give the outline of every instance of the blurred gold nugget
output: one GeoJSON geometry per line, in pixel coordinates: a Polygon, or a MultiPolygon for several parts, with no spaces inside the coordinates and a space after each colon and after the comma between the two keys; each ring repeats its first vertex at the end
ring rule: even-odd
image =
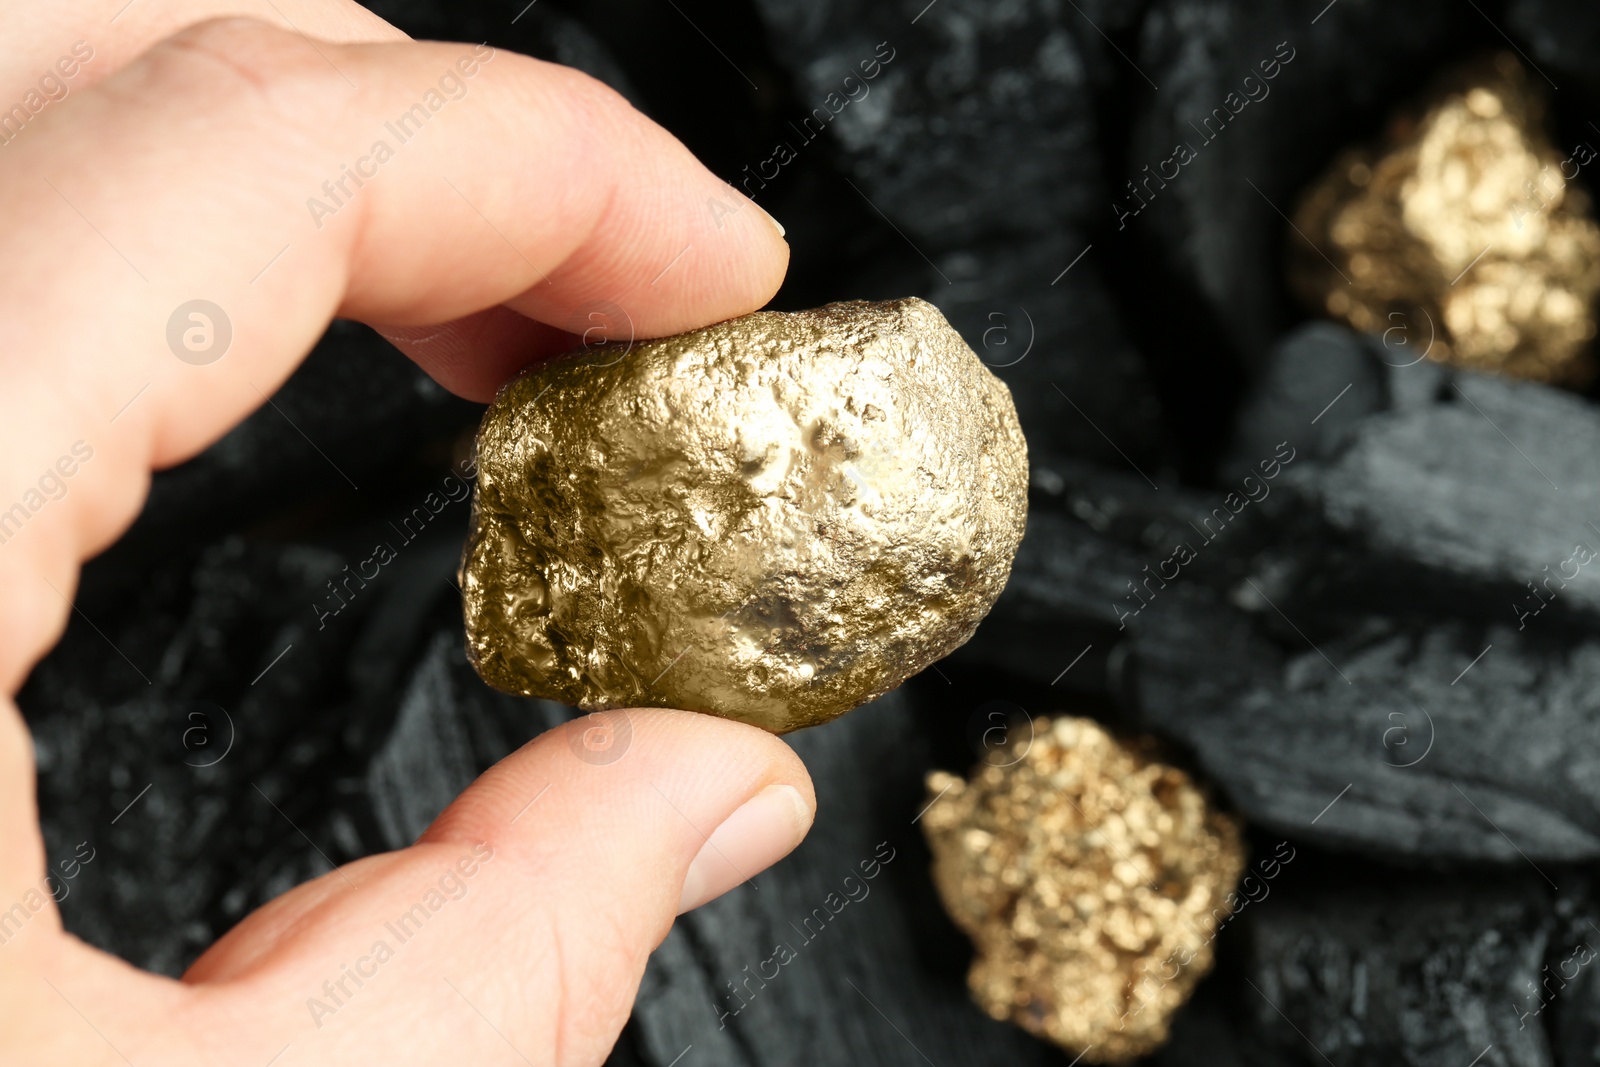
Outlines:
{"type": "Polygon", "coordinates": [[[1316,249],[1291,233],[1290,283],[1311,307],[1393,342],[1390,346],[1470,369],[1571,386],[1583,386],[1594,376],[1589,344],[1596,331],[1592,302],[1600,286],[1600,229],[1593,223],[1590,197],[1572,181],[1597,155],[1587,142],[1577,144],[1570,155],[1557,150],[1543,133],[1544,101],[1515,57],[1504,53],[1450,75],[1424,107],[1395,117],[1383,150],[1367,147],[1347,150],[1301,200],[1294,222],[1316,249]]]}
{"type": "Polygon", "coordinates": [[[760,312],[690,333],[539,364],[505,386],[487,411],[477,437],[478,480],[462,575],[469,658],[490,686],[592,709],[655,705],[707,712],[783,732],[823,722],[884,693],[968,640],[1005,585],[1026,522],[1028,455],[1011,396],[931,303],[914,298],[880,303],[846,302],[800,313],[760,312]]]}
{"type": "Polygon", "coordinates": [[[1226,899],[1245,868],[1239,828],[1231,818],[1211,808],[1187,775],[1114,738],[1090,719],[1035,720],[1030,734],[1013,737],[967,780],[939,771],[927,777],[931,806],[921,821],[934,856],[933,878],[947,910],[978,948],[967,982],[978,1006],[1095,1063],[1123,1063],[1148,1053],[1165,1042],[1171,1017],[1212,964],[1212,937],[1230,910],[1226,899]]]}

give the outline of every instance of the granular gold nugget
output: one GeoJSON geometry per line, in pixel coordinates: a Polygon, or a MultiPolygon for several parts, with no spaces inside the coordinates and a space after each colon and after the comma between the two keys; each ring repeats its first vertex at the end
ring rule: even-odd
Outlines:
{"type": "Polygon", "coordinates": [[[996,1019],[1009,1020],[1095,1063],[1122,1063],[1148,1053],[1165,1041],[1171,1018],[1212,964],[1212,937],[1231,909],[1227,900],[1245,865],[1237,823],[1211,807],[1186,774],[1149,758],[1087,719],[1037,720],[979,767],[970,781],[939,771],[926,780],[932,803],[921,821],[934,856],[934,881],[949,914],[972,938],[978,951],[967,980],[976,1003],[996,1019]]]}
{"type": "Polygon", "coordinates": [[[1594,298],[1600,290],[1600,235],[1587,193],[1574,180],[1595,161],[1595,148],[1581,140],[1568,153],[1553,147],[1544,132],[1544,102],[1515,56],[1504,54],[1449,75],[1426,108],[1395,116],[1385,145],[1348,150],[1306,194],[1295,215],[1299,233],[1289,232],[1291,284],[1306,302],[1362,331],[1384,336],[1394,366],[1426,356],[1468,368],[1577,387],[1593,378],[1594,298]]]}

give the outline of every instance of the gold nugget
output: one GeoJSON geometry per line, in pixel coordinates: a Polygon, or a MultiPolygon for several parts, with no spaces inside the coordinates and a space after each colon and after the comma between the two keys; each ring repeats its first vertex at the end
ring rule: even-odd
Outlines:
{"type": "Polygon", "coordinates": [[[1580,387],[1594,375],[1589,345],[1596,331],[1592,304],[1600,285],[1600,230],[1592,220],[1590,197],[1572,181],[1596,157],[1593,147],[1580,141],[1569,154],[1554,148],[1543,132],[1544,102],[1515,56],[1503,54],[1449,76],[1426,108],[1395,117],[1385,146],[1347,150],[1305,196],[1296,213],[1296,224],[1310,243],[1290,233],[1290,274],[1292,287],[1312,308],[1344,320],[1360,331],[1383,335],[1398,359],[1433,358],[1464,367],[1580,387]]]}
{"type": "Polygon", "coordinates": [[[624,348],[613,346],[537,366],[504,387],[486,413],[477,438],[478,480],[462,575],[469,657],[488,684],[509,692],[546,697],[589,709],[660,705],[713,713],[781,732],[826,721],[889,690],[968,640],[1003,588],[1025,524],[1027,452],[1010,395],[930,303],[909,299],[883,303],[850,302],[799,313],[758,313],[698,331],[624,348]]]}
{"type": "Polygon", "coordinates": [[[1122,1063],[1149,1053],[1166,1040],[1170,1018],[1212,964],[1211,942],[1245,862],[1239,828],[1231,818],[1211,808],[1187,775],[1117,740],[1089,719],[1061,718],[1021,728],[977,770],[971,782],[937,771],[926,782],[932,802],[921,822],[934,856],[933,878],[946,909],[978,949],[967,981],[976,1003],[995,1019],[1008,1020],[1094,1063],[1122,1063]]]}

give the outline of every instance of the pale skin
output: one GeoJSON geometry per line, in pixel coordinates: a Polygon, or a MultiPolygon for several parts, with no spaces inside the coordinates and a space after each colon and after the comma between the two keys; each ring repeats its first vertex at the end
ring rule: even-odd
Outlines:
{"type": "MultiPolygon", "coordinates": [[[[789,253],[773,224],[617,95],[582,74],[497,50],[468,86],[319,229],[305,203],[474,46],[415,42],[354,4],[333,0],[99,0],[73,5],[12,5],[0,20],[0,108],[21,100],[81,40],[94,54],[0,155],[0,510],[19,500],[80,439],[95,453],[0,552],[0,910],[37,897],[55,863],[40,838],[30,735],[11,697],[66,627],[80,563],[112,543],[138,514],[153,471],[184,461],[218,439],[283,383],[335,315],[371,322],[448,389],[481,401],[529,358],[568,346],[597,300],[625,309],[639,337],[664,335],[753,311],[778,289],[789,253]],[[234,338],[224,358],[200,367],[175,359],[165,335],[172,309],[199,297],[228,313],[234,338]]],[[[410,848],[353,862],[273,901],[221,938],[179,982],[145,973],[66,934],[49,899],[0,949],[0,1063],[235,1064],[600,1064],[626,1021],[647,959],[679,913],[729,890],[789,852],[809,828],[815,800],[806,770],[784,742],[750,726],[675,711],[632,711],[632,743],[621,760],[600,766],[577,759],[564,729],[549,733],[485,773],[410,848]],[[493,852],[426,926],[322,1019],[307,1007],[465,856],[493,852]]]]}

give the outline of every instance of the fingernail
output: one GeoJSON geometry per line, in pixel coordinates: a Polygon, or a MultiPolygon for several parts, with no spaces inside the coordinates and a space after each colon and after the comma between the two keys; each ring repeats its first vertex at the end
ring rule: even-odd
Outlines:
{"type": "Polygon", "coordinates": [[[769,785],[742,805],[711,834],[691,864],[684,882],[678,913],[682,914],[712,900],[764,870],[793,850],[811,827],[812,813],[798,790],[790,785],[769,785]]]}
{"type": "Polygon", "coordinates": [[[786,230],[778,220],[758,204],[756,204],[759,210],[766,216],[778,233],[780,237],[786,238],[786,230]]]}

